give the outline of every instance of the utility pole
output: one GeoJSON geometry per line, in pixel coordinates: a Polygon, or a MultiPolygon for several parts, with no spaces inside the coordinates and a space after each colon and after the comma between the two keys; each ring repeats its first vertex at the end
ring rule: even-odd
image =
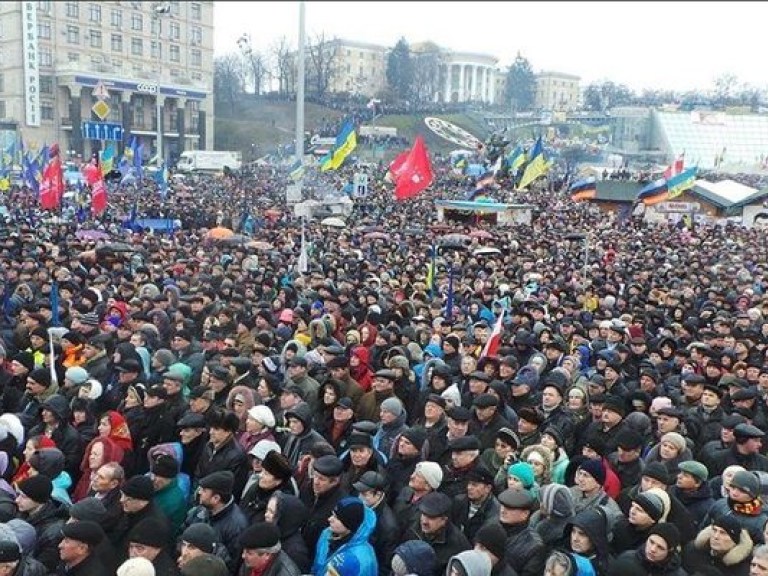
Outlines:
{"type": "MultiPolygon", "coordinates": [[[[296,101],[296,122],[295,147],[296,161],[303,166],[304,156],[304,99],[305,77],[305,47],[306,43],[305,32],[305,2],[299,1],[299,28],[298,55],[296,101]]],[[[296,183],[300,196],[302,192],[303,177],[303,173],[296,183]]]]}

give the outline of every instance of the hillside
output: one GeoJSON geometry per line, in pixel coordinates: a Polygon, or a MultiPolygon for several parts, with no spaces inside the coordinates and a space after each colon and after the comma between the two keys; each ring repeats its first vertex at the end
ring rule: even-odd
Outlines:
{"type": "MultiPolygon", "coordinates": [[[[229,106],[217,106],[215,122],[215,148],[221,150],[242,150],[245,157],[251,157],[251,147],[255,144],[257,156],[267,152],[279,145],[292,143],[295,132],[295,102],[270,102],[262,100],[245,99],[238,103],[233,111],[229,106]]],[[[423,135],[429,149],[434,152],[447,152],[458,147],[432,133],[424,126],[423,115],[390,115],[377,118],[376,122],[378,126],[396,127],[400,135],[411,141],[419,134],[423,135]]],[[[305,108],[305,130],[312,132],[312,128],[322,125],[324,121],[336,119],[343,115],[340,111],[314,104],[306,103],[305,108]]],[[[481,117],[476,114],[470,113],[457,115],[439,115],[438,117],[454,123],[480,138],[486,138],[488,131],[481,117]]]]}

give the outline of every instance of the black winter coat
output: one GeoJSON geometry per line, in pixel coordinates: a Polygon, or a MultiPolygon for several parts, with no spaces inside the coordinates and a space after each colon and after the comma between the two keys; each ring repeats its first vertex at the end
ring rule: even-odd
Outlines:
{"type": "Polygon", "coordinates": [[[426,535],[422,532],[419,521],[407,529],[401,543],[410,540],[421,540],[426,542],[431,545],[435,552],[436,556],[436,560],[434,572],[434,576],[444,576],[447,564],[451,557],[461,552],[471,548],[471,544],[460,530],[452,523],[448,522],[445,528],[435,535],[426,535]]]}
{"type": "Polygon", "coordinates": [[[60,561],[58,545],[62,539],[61,528],[70,516],[65,507],[56,501],[51,500],[30,516],[24,513],[20,514],[20,518],[31,524],[35,529],[37,536],[37,542],[31,555],[45,566],[48,571],[53,572],[60,561]]]}
{"type": "Polygon", "coordinates": [[[369,540],[376,553],[378,568],[378,572],[380,576],[389,576],[391,573],[391,562],[394,551],[400,540],[400,530],[393,511],[383,499],[374,509],[376,516],[376,526],[369,540]]]}
{"type": "Polygon", "coordinates": [[[216,471],[227,470],[231,471],[235,477],[233,492],[237,500],[242,493],[248,476],[248,464],[246,456],[241,446],[233,436],[220,447],[217,450],[209,440],[201,454],[196,471],[195,476],[198,481],[211,473],[216,471]]]}
{"type": "Polygon", "coordinates": [[[521,576],[539,576],[544,573],[544,566],[547,554],[543,541],[536,531],[525,524],[513,526],[501,524],[507,533],[507,540],[505,550],[507,563],[521,576]]]}

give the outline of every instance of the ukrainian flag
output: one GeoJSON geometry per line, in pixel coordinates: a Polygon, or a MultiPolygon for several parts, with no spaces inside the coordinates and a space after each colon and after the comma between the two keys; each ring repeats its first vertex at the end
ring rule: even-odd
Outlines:
{"type": "Polygon", "coordinates": [[[99,152],[100,162],[100,166],[102,175],[104,176],[110,172],[111,172],[114,166],[115,154],[115,149],[113,143],[108,143],[103,151],[99,152]]]}
{"type": "Polygon", "coordinates": [[[518,145],[506,155],[505,160],[509,173],[515,174],[521,166],[525,165],[526,160],[526,154],[522,147],[518,145]]]}
{"type": "Polygon", "coordinates": [[[694,187],[697,173],[697,167],[692,167],[672,177],[667,180],[668,196],[669,199],[673,199],[679,196],[684,192],[694,187]]]}
{"type": "Polygon", "coordinates": [[[325,171],[338,169],[346,158],[356,147],[356,135],[353,124],[351,120],[347,120],[343,126],[341,131],[337,137],[333,149],[325,156],[321,160],[321,170],[325,171]]]}
{"type": "Polygon", "coordinates": [[[539,177],[543,175],[547,172],[549,165],[545,157],[541,136],[539,136],[530,154],[530,161],[526,167],[520,182],[519,188],[524,188],[528,186],[539,177]]]}

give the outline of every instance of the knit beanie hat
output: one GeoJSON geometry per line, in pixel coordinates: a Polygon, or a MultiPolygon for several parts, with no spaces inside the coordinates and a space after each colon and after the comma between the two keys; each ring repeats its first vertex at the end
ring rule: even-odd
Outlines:
{"type": "Polygon", "coordinates": [[[506,532],[502,526],[497,522],[484,524],[478,531],[475,536],[475,543],[481,545],[498,559],[505,559],[505,552],[507,536],[506,532]]]}
{"type": "Polygon", "coordinates": [[[605,470],[603,464],[600,460],[592,459],[587,459],[582,462],[577,469],[582,470],[592,476],[598,484],[602,486],[605,482],[605,470]]]}
{"type": "Polygon", "coordinates": [[[391,397],[386,399],[381,403],[380,408],[392,414],[397,417],[399,417],[403,414],[404,410],[402,403],[397,397],[391,397]]]}
{"type": "Polygon", "coordinates": [[[35,502],[42,504],[48,502],[51,496],[53,488],[50,478],[42,474],[23,479],[18,485],[18,491],[22,493],[35,502]]]}
{"type": "Polygon", "coordinates": [[[661,518],[664,512],[664,506],[662,500],[657,495],[646,492],[641,492],[634,498],[634,502],[637,503],[654,522],[658,522],[661,518]]]}
{"type": "Polygon", "coordinates": [[[65,371],[65,378],[71,381],[75,385],[79,385],[84,383],[89,377],[88,372],[84,368],[77,366],[72,366],[65,371]]]}
{"type": "Polygon", "coordinates": [[[438,489],[443,479],[443,471],[438,463],[427,461],[422,461],[417,464],[413,472],[420,474],[425,480],[430,487],[434,490],[438,489]]]}
{"type": "Polygon", "coordinates": [[[364,521],[365,506],[360,498],[352,497],[345,497],[338,502],[333,512],[336,517],[350,532],[355,533],[364,521]]]}
{"type": "Polygon", "coordinates": [[[136,557],[132,558],[129,558],[118,567],[116,573],[117,576],[155,576],[155,570],[153,564],[145,558],[141,557],[136,557]]]}
{"type": "Polygon", "coordinates": [[[436,554],[434,548],[426,542],[421,540],[411,540],[398,545],[394,552],[391,565],[394,574],[433,574],[436,562],[436,554]]]}
{"type": "Polygon", "coordinates": [[[535,475],[533,467],[526,462],[518,462],[509,466],[507,473],[510,476],[514,476],[519,480],[525,489],[528,489],[532,487],[535,481],[535,475]]]}
{"type": "Polygon", "coordinates": [[[423,428],[416,426],[402,432],[402,437],[406,438],[416,449],[421,450],[427,438],[426,432],[423,428]]]}
{"type": "Polygon", "coordinates": [[[731,481],[731,487],[736,488],[747,494],[753,499],[758,497],[761,492],[760,481],[756,475],[751,471],[744,470],[735,473],[731,481]]]}
{"type": "Polygon", "coordinates": [[[678,453],[682,453],[687,446],[685,439],[681,434],[674,432],[669,432],[661,436],[660,443],[667,442],[673,445],[677,449],[678,453]]]}
{"type": "Polygon", "coordinates": [[[712,520],[711,524],[720,528],[726,532],[736,545],[740,544],[741,536],[742,526],[738,519],[731,513],[723,513],[718,515],[712,520]]]}
{"type": "Polygon", "coordinates": [[[667,544],[667,546],[670,551],[674,551],[678,549],[680,545],[680,532],[674,524],[666,522],[660,522],[653,526],[648,535],[657,535],[664,539],[667,544]]]}

